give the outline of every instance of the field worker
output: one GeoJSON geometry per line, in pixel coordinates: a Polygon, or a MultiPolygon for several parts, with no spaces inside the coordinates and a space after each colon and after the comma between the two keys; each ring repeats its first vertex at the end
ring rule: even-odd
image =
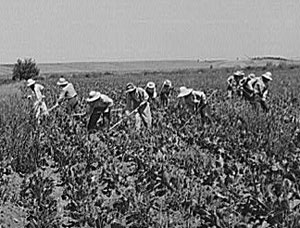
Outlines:
{"type": "Polygon", "coordinates": [[[89,121],[87,126],[88,130],[89,131],[97,129],[97,123],[101,116],[102,116],[103,120],[103,126],[105,126],[105,122],[107,121],[107,126],[109,129],[111,117],[110,115],[111,113],[111,109],[113,105],[114,104],[112,99],[106,95],[96,91],[91,91],[89,94],[89,98],[86,99],[88,105],[86,113],[89,117],[89,121]]]}
{"type": "Polygon", "coordinates": [[[239,84],[240,80],[244,77],[245,73],[241,71],[237,71],[235,72],[234,73],[234,74],[228,77],[227,82],[228,86],[227,87],[228,98],[232,98],[234,92],[235,90],[238,94],[238,89],[237,91],[239,84]]]}
{"type": "Polygon", "coordinates": [[[202,120],[205,121],[207,120],[208,123],[212,124],[213,122],[210,111],[210,107],[208,106],[205,93],[201,91],[196,91],[191,88],[187,88],[183,86],[184,87],[180,87],[180,90],[178,95],[177,98],[181,98],[182,106],[185,106],[188,110],[190,112],[194,113],[198,111],[199,109],[202,120]]]}
{"type": "Polygon", "coordinates": [[[57,106],[63,102],[65,99],[67,102],[67,113],[70,114],[73,112],[78,104],[78,99],[77,94],[72,83],[68,82],[64,77],[60,77],[57,83],[58,86],[60,87],[61,91],[58,99],[56,105],[57,106]]]}
{"type": "Polygon", "coordinates": [[[248,99],[254,107],[255,108],[257,108],[256,105],[257,100],[260,104],[262,108],[265,112],[268,112],[269,108],[266,101],[267,100],[268,92],[269,82],[272,81],[272,74],[271,72],[267,72],[263,74],[261,75],[263,76],[254,78],[248,82],[247,86],[248,86],[249,93],[249,97],[247,97],[248,99]]]}
{"type": "Polygon", "coordinates": [[[126,115],[128,116],[131,112],[136,110],[135,115],[135,121],[136,119],[135,126],[136,130],[139,131],[141,127],[141,121],[145,125],[147,129],[150,129],[152,123],[152,119],[149,102],[148,103],[149,97],[149,96],[145,90],[143,88],[137,87],[133,84],[129,82],[126,86],[126,91],[125,91],[127,95],[126,106],[126,115]]]}
{"type": "Polygon", "coordinates": [[[33,95],[29,95],[28,98],[36,97],[36,102],[35,100],[34,105],[35,117],[37,118],[41,115],[49,115],[49,113],[46,105],[44,100],[45,96],[42,94],[42,90],[44,90],[44,86],[43,86],[40,84],[36,83],[36,81],[32,79],[28,79],[27,82],[27,87],[31,88],[33,95]]]}
{"type": "Polygon", "coordinates": [[[171,81],[169,80],[165,80],[162,85],[160,92],[160,97],[161,103],[163,107],[167,107],[169,104],[170,97],[171,95],[171,91],[173,90],[171,81]]]}
{"type": "Polygon", "coordinates": [[[157,96],[156,86],[154,82],[148,82],[145,88],[146,91],[149,97],[149,102],[150,100],[154,100],[158,97],[157,96]]]}
{"type": "Polygon", "coordinates": [[[245,76],[240,80],[239,85],[239,90],[241,91],[241,95],[244,95],[244,91],[246,93],[249,93],[249,91],[247,91],[248,87],[247,85],[249,81],[257,77],[255,75],[254,73],[250,73],[249,75],[245,76]]]}

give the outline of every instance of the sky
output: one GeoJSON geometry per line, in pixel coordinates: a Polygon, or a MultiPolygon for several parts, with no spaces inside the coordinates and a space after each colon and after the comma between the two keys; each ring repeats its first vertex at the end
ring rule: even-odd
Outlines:
{"type": "Polygon", "coordinates": [[[34,58],[38,63],[57,62],[100,61],[168,60],[178,59],[191,60],[244,58],[246,56],[277,55],[287,57],[300,57],[300,0],[294,0],[46,0],[0,0],[0,63],[14,63],[19,58],[34,58]]]}

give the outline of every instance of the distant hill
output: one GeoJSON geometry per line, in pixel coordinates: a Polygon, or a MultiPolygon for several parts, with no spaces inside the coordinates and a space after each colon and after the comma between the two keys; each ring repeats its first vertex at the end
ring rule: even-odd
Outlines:
{"type": "MultiPolygon", "coordinates": [[[[249,66],[265,66],[271,60],[253,60],[249,59],[247,60],[238,60],[234,61],[228,60],[193,61],[184,61],[179,60],[175,61],[145,61],[123,62],[85,62],[63,63],[46,63],[38,64],[41,74],[58,73],[67,74],[65,73],[88,72],[120,72],[118,73],[127,72],[156,71],[172,71],[186,69],[203,69],[213,67],[213,68],[232,67],[239,67],[243,68],[249,66]]],[[[13,68],[13,64],[2,64],[0,67],[0,76],[3,78],[10,78],[13,68]]],[[[296,61],[285,61],[285,63],[300,64],[300,60],[296,61]]],[[[272,63],[277,64],[281,61],[278,60],[273,60],[272,63]]]]}

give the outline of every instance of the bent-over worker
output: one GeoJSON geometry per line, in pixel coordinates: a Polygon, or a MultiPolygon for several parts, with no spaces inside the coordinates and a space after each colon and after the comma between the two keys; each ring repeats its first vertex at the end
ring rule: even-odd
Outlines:
{"type": "Polygon", "coordinates": [[[146,91],[149,97],[149,100],[154,100],[158,97],[157,96],[156,86],[154,82],[148,82],[145,88],[146,91]]]}
{"type": "Polygon", "coordinates": [[[40,115],[49,115],[49,113],[46,105],[44,100],[45,96],[42,93],[43,89],[44,91],[44,86],[40,84],[36,83],[36,81],[32,79],[28,79],[27,82],[27,87],[31,88],[32,94],[33,95],[28,96],[28,98],[32,98],[33,96],[37,99],[36,100],[34,103],[34,107],[35,117],[38,118],[39,118],[40,115]]]}
{"type": "Polygon", "coordinates": [[[267,104],[267,97],[269,92],[268,87],[269,89],[269,82],[272,81],[272,74],[271,72],[267,72],[263,74],[262,73],[261,77],[254,78],[248,82],[248,85],[249,95],[248,99],[255,109],[257,109],[256,105],[257,101],[261,106],[264,111],[267,112],[269,111],[269,108],[267,104]]]}
{"type": "Polygon", "coordinates": [[[67,102],[67,107],[66,109],[68,114],[70,114],[75,110],[77,105],[78,105],[78,100],[77,93],[74,88],[73,84],[67,81],[65,78],[61,77],[58,81],[57,84],[61,89],[61,91],[59,97],[57,101],[56,106],[60,105],[62,102],[66,100],[67,102]]]}
{"type": "Polygon", "coordinates": [[[155,83],[153,82],[148,82],[145,88],[145,90],[147,93],[149,97],[148,102],[149,100],[150,106],[150,108],[157,108],[158,106],[158,96],[155,83]]]}
{"type": "Polygon", "coordinates": [[[111,115],[111,109],[113,105],[113,100],[109,97],[106,95],[96,91],[91,91],[89,94],[89,98],[86,99],[88,105],[86,113],[89,117],[89,121],[87,127],[88,131],[94,130],[97,129],[97,123],[101,116],[102,114],[103,122],[103,126],[107,125],[108,129],[110,126],[110,122],[111,118],[110,113],[111,115]]]}
{"type": "Polygon", "coordinates": [[[206,121],[210,124],[214,123],[213,122],[211,115],[210,108],[207,102],[205,93],[201,91],[196,91],[191,88],[187,88],[183,86],[184,87],[180,87],[180,91],[177,97],[177,98],[181,98],[183,108],[184,107],[186,107],[188,112],[194,113],[198,111],[199,109],[201,117],[201,118],[204,122],[206,121]]]}
{"type": "Polygon", "coordinates": [[[137,131],[139,131],[141,127],[141,123],[142,121],[146,128],[151,128],[152,119],[149,102],[148,103],[149,96],[145,90],[143,88],[137,87],[132,83],[128,83],[126,87],[127,100],[126,101],[126,115],[129,115],[131,111],[136,111],[135,116],[135,127],[137,131]]]}
{"type": "Polygon", "coordinates": [[[236,94],[240,95],[238,89],[239,83],[240,81],[244,76],[245,75],[244,72],[240,71],[235,71],[233,75],[229,76],[227,80],[227,86],[228,84],[227,88],[228,98],[232,98],[233,94],[234,93],[238,93],[236,94]]]}
{"type": "Polygon", "coordinates": [[[248,89],[248,85],[249,81],[250,81],[255,78],[256,78],[255,74],[253,73],[248,74],[250,75],[245,76],[240,80],[239,85],[239,90],[241,91],[241,95],[244,97],[246,96],[247,98],[247,93],[248,95],[250,91],[248,89]]]}
{"type": "Polygon", "coordinates": [[[163,84],[160,91],[160,97],[161,103],[163,107],[167,107],[169,105],[170,95],[171,97],[171,92],[173,89],[172,84],[170,80],[165,80],[163,83],[163,84]]]}

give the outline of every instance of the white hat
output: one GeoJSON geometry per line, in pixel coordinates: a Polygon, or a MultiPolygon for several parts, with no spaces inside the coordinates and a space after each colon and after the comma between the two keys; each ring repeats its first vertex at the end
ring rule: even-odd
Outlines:
{"type": "Polygon", "coordinates": [[[163,84],[164,85],[170,86],[170,88],[172,84],[170,80],[165,80],[163,84]]]}
{"type": "Polygon", "coordinates": [[[68,83],[68,82],[65,78],[61,77],[61,79],[60,77],[57,83],[57,85],[67,85],[68,83]]]}
{"type": "Polygon", "coordinates": [[[233,73],[235,74],[233,75],[238,76],[244,76],[246,74],[242,71],[237,71],[233,73]]]}
{"type": "Polygon", "coordinates": [[[36,81],[32,79],[28,79],[27,82],[27,87],[29,87],[34,84],[36,83],[36,81]]]}
{"type": "Polygon", "coordinates": [[[148,82],[146,86],[146,88],[153,89],[155,88],[155,83],[153,82],[148,82]]]}
{"type": "Polygon", "coordinates": [[[193,90],[194,89],[188,88],[187,88],[183,86],[184,87],[180,87],[179,91],[179,95],[176,97],[178,98],[186,96],[190,94],[193,90]]]}
{"type": "Polygon", "coordinates": [[[133,83],[128,83],[126,86],[126,91],[124,92],[128,93],[133,91],[137,88],[136,87],[133,83]]]}
{"type": "Polygon", "coordinates": [[[100,92],[92,91],[89,93],[89,98],[86,99],[87,102],[91,102],[95,101],[100,98],[101,94],[100,92]]]}
{"type": "Polygon", "coordinates": [[[267,72],[263,74],[262,73],[262,77],[263,77],[268,80],[272,81],[272,73],[271,72],[267,72]]]}

